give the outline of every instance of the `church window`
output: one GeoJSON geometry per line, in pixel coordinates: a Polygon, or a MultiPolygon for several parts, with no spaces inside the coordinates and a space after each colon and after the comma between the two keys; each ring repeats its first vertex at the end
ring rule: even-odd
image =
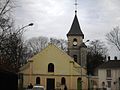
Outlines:
{"type": "Polygon", "coordinates": [[[55,64],[52,63],[48,64],[48,72],[54,72],[54,65],[55,64]]]}
{"type": "Polygon", "coordinates": [[[62,77],[61,82],[62,85],[65,85],[66,83],[66,81],[64,77],[62,77]]]}
{"type": "Polygon", "coordinates": [[[36,80],[36,84],[40,84],[40,77],[37,77],[36,80]]]}
{"type": "Polygon", "coordinates": [[[77,42],[77,39],[75,38],[72,40],[77,42]]]}
{"type": "Polygon", "coordinates": [[[73,55],[73,58],[76,63],[77,61],[77,55],[73,55]]]}
{"type": "Polygon", "coordinates": [[[75,37],[73,40],[73,46],[77,46],[77,39],[75,37]]]}

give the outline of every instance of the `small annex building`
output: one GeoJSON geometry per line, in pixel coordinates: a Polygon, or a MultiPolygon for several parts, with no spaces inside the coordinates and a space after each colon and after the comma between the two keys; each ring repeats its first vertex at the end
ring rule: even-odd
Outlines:
{"type": "Polygon", "coordinates": [[[99,88],[106,88],[108,90],[120,90],[120,60],[117,60],[117,57],[114,58],[114,60],[110,60],[110,57],[108,57],[108,61],[104,63],[98,67],[98,72],[99,84],[99,88]]]}
{"type": "Polygon", "coordinates": [[[64,90],[64,86],[66,85],[68,90],[87,90],[88,86],[88,81],[85,69],[81,68],[81,66],[74,61],[68,54],[60,49],[56,46],[52,44],[49,44],[48,46],[39,53],[31,58],[30,60],[29,58],[29,62],[22,67],[20,69],[20,75],[22,75],[22,80],[19,80],[19,85],[23,85],[23,87],[27,87],[29,83],[30,83],[34,84],[32,85],[39,84],[45,87],[46,89],[47,90],[60,90],[58,89],[64,90]]]}

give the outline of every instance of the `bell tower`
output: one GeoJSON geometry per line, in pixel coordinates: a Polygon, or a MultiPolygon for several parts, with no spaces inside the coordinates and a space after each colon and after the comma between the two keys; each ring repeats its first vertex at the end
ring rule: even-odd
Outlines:
{"type": "Polygon", "coordinates": [[[67,34],[68,42],[68,55],[72,57],[74,60],[76,62],[82,66],[86,66],[86,60],[87,50],[86,49],[87,47],[83,41],[84,37],[84,35],[80,27],[79,22],[77,16],[77,10],[75,10],[75,14],[73,22],[69,31],[67,34]]]}

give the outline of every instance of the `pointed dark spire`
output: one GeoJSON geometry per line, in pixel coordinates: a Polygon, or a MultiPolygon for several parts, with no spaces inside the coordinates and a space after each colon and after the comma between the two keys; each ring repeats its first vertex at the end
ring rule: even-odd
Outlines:
{"type": "Polygon", "coordinates": [[[77,16],[77,11],[75,11],[75,16],[71,27],[69,32],[68,32],[67,36],[82,36],[83,39],[84,37],[84,35],[82,31],[81,30],[77,16]]]}

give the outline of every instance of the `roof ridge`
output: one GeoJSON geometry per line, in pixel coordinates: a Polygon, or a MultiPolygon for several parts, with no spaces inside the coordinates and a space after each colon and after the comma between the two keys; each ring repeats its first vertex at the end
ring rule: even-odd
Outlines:
{"type": "Polygon", "coordinates": [[[98,68],[120,68],[120,60],[108,60],[108,61],[100,65],[98,68]]]}

